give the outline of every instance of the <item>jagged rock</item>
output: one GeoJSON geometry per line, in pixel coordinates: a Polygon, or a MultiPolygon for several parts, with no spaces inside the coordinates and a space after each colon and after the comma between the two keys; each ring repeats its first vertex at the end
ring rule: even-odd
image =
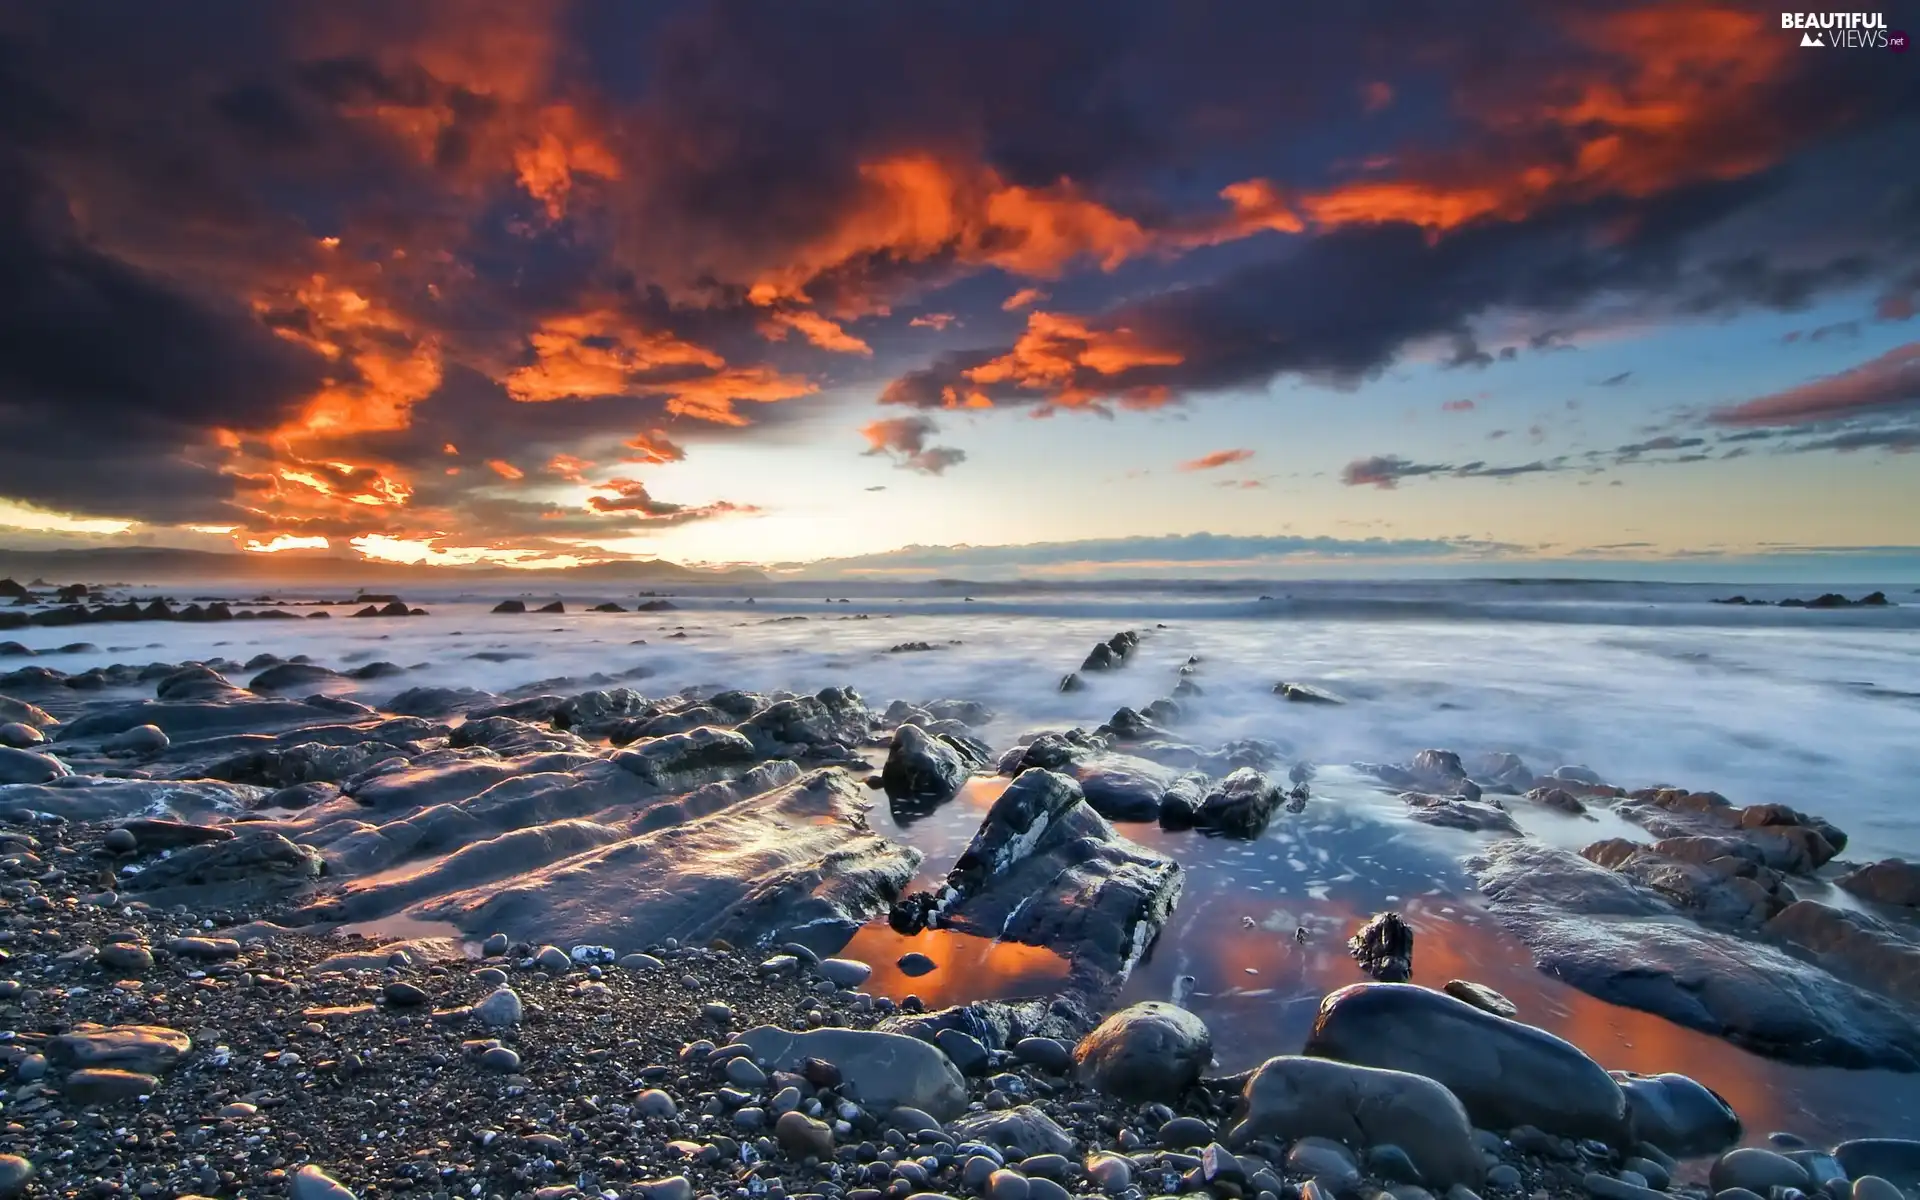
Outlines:
{"type": "Polygon", "coordinates": [[[951,798],[966,781],[974,768],[983,764],[983,759],[977,758],[970,747],[928,734],[916,724],[907,723],[895,729],[881,773],[882,785],[888,796],[894,799],[911,798],[938,802],[951,798]]]}
{"type": "Polygon", "coordinates": [[[742,722],[737,730],[765,754],[803,758],[843,758],[864,742],[872,726],[872,716],[855,692],[846,688],[826,688],[815,696],[778,701],[742,722]]]}
{"type": "Polygon", "coordinates": [[[1517,835],[1522,831],[1509,812],[1494,801],[1457,795],[1446,796],[1415,792],[1400,794],[1401,801],[1408,806],[1410,819],[1424,824],[1470,832],[1497,832],[1517,835]]]}
{"type": "Polygon", "coordinates": [[[1273,692],[1289,702],[1310,704],[1339,706],[1347,703],[1344,699],[1330,692],[1310,685],[1284,681],[1274,685],[1273,692]]]}
{"type": "Polygon", "coordinates": [[[1381,982],[1403,982],[1411,978],[1414,944],[1413,930],[1397,912],[1384,912],[1373,915],[1348,941],[1349,952],[1365,973],[1381,982]]]}
{"type": "Polygon", "coordinates": [[[1684,837],[1666,839],[1647,847],[1624,839],[1608,839],[1588,845],[1580,853],[1590,861],[1616,871],[1657,892],[1678,907],[1708,922],[1755,929],[1797,898],[1779,874],[1748,853],[1746,844],[1731,838],[1684,837]]]}
{"type": "Polygon", "coordinates": [[[1175,862],[1122,837],[1086,803],[1077,784],[1061,774],[1035,769],[1023,772],[997,800],[940,888],[906,897],[894,906],[890,918],[897,931],[912,932],[935,924],[1052,949],[1071,964],[1067,991],[1102,996],[1122,981],[1165,924],[1178,897],[1184,876],[1175,862]]]}
{"type": "Polygon", "coordinates": [[[1798,948],[1837,976],[1905,1004],[1920,1008],[1920,945],[1898,927],[1867,914],[1802,900],[1788,905],[1765,924],[1764,933],[1773,940],[1798,948]]]}
{"type": "Polygon", "coordinates": [[[685,732],[655,738],[635,744],[616,753],[611,760],[647,782],[664,786],[676,781],[696,779],[715,772],[742,768],[757,761],[761,757],[753,742],[738,732],[703,726],[685,732]]]}
{"type": "Polygon", "coordinates": [[[1062,764],[1064,771],[1079,783],[1087,803],[1103,816],[1112,820],[1157,821],[1169,800],[1190,814],[1198,809],[1206,795],[1210,782],[1205,775],[1193,772],[1184,773],[1143,758],[1129,755],[1097,753],[1062,764]]]}
{"type": "Polygon", "coordinates": [[[528,611],[525,602],[519,599],[508,599],[497,603],[491,611],[496,614],[523,614],[528,611]]]}
{"type": "Polygon", "coordinates": [[[1227,836],[1252,839],[1263,832],[1283,797],[1283,790],[1259,771],[1248,766],[1235,770],[1206,792],[1192,818],[1193,827],[1227,836]]]}
{"type": "Polygon", "coordinates": [[[278,833],[266,830],[248,830],[230,839],[187,847],[167,858],[150,862],[124,884],[129,890],[146,893],[216,884],[230,888],[243,884],[256,891],[283,891],[305,886],[322,873],[322,858],[307,847],[297,845],[278,833]]]}
{"type": "Polygon", "coordinates": [[[1518,1016],[1518,1007],[1504,995],[1493,989],[1475,982],[1455,979],[1447,981],[1442,990],[1454,997],[1492,1014],[1510,1019],[1518,1016]]]}

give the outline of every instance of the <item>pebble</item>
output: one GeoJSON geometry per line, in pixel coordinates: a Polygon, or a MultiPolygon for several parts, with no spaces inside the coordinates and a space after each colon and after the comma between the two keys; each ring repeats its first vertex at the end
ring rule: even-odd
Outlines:
{"type": "Polygon", "coordinates": [[[1768,1134],[1768,1141],[1776,1147],[1785,1150],[1804,1150],[1810,1148],[1809,1144],[1800,1136],[1790,1132],[1776,1131],[1768,1134]]]}
{"type": "Polygon", "coordinates": [[[509,977],[505,972],[495,967],[484,967],[474,972],[472,978],[480,984],[491,987],[498,987],[507,983],[509,977]]]}
{"type": "Polygon", "coordinates": [[[937,969],[937,965],[930,957],[918,952],[909,952],[900,956],[896,963],[897,967],[908,977],[920,977],[937,969]]]}
{"type": "Polygon", "coordinates": [[[16,1069],[16,1078],[18,1082],[28,1083],[38,1081],[46,1076],[48,1069],[48,1060],[43,1054],[33,1053],[21,1060],[16,1069]]]}
{"type": "Polygon", "coordinates": [[[1373,1146],[1367,1151],[1365,1161],[1369,1174],[1392,1183],[1417,1184],[1423,1182],[1423,1178],[1415,1165],[1403,1149],[1389,1143],[1373,1146]]]}
{"type": "Polygon", "coordinates": [[[473,1015],[484,1024],[497,1027],[505,1027],[519,1024],[523,1017],[523,1005],[520,997],[512,988],[502,986],[473,1006],[473,1015]]]}
{"type": "Polygon", "coordinates": [[[543,945],[533,957],[534,966],[555,974],[565,973],[574,964],[566,952],[554,945],[543,945]]]}
{"type": "Polygon", "coordinates": [[[727,1061],[723,1072],[728,1081],[739,1087],[758,1089],[767,1083],[767,1074],[748,1057],[738,1056],[727,1061]]]}
{"type": "Polygon", "coordinates": [[[840,958],[824,958],[817,965],[817,969],[824,978],[840,988],[853,988],[866,981],[872,973],[871,965],[857,960],[840,958]]]}
{"type": "Polygon", "coordinates": [[[509,1047],[492,1047],[482,1053],[479,1060],[480,1065],[484,1068],[504,1073],[514,1073],[520,1069],[521,1061],[519,1054],[509,1047]]]}
{"type": "Polygon", "coordinates": [[[291,1192],[292,1200],[357,1200],[353,1192],[318,1167],[309,1164],[300,1168],[293,1177],[291,1192]]]}
{"type": "Polygon", "coordinates": [[[815,1157],[826,1163],[832,1159],[834,1151],[834,1139],[832,1131],[827,1125],[796,1111],[790,1111],[781,1115],[775,1123],[774,1134],[777,1141],[796,1158],[815,1157]]]}
{"type": "Polygon", "coordinates": [[[640,1193],[648,1200],[692,1200],[695,1191],[691,1182],[684,1174],[661,1179],[641,1182],[638,1186],[640,1193]]]}
{"type": "Polygon", "coordinates": [[[633,953],[622,956],[618,961],[618,965],[627,970],[642,971],[655,971],[664,969],[665,963],[661,960],[651,955],[642,953],[633,953]]]}
{"type": "Polygon", "coordinates": [[[1027,1157],[1020,1162],[1021,1171],[1030,1177],[1037,1177],[1055,1180],[1061,1179],[1067,1174],[1070,1164],[1064,1156],[1056,1153],[1045,1153],[1027,1157]]]}
{"type": "Polygon", "coordinates": [[[1781,1155],[1767,1150],[1749,1147],[1730,1151],[1719,1158],[1709,1172],[1709,1184],[1716,1193],[1731,1188],[1744,1188],[1765,1196],[1775,1186],[1807,1190],[1811,1185],[1808,1174],[1800,1165],[1781,1155]]]}
{"type": "Polygon", "coordinates": [[[1029,1177],[1028,1182],[1028,1200],[1070,1200],[1070,1194],[1059,1182],[1043,1177],[1029,1177]]]}
{"type": "Polygon", "coordinates": [[[766,1114],[764,1110],[758,1107],[749,1106],[741,1108],[735,1111],[732,1118],[734,1125],[742,1130],[753,1131],[766,1127],[766,1114]]]}
{"type": "Polygon", "coordinates": [[[426,992],[414,984],[404,981],[394,981],[387,984],[383,990],[384,997],[389,1005],[401,1007],[411,1007],[425,1004],[429,998],[426,992]]]}
{"type": "Polygon", "coordinates": [[[1003,1168],[993,1172],[988,1181],[987,1188],[988,1200],[1029,1200],[1031,1193],[1030,1182],[1023,1174],[1015,1170],[1003,1168]]]}
{"type": "Polygon", "coordinates": [[[1013,1047],[1014,1057],[1021,1062],[1030,1064],[1057,1075],[1068,1075],[1073,1070],[1074,1062],[1071,1048],[1060,1041],[1052,1038],[1030,1036],[1020,1039],[1013,1047]]]}
{"type": "Polygon", "coordinates": [[[1905,1200],[1902,1191],[1891,1182],[1878,1176],[1867,1175],[1852,1181],[1851,1192],[1852,1200],[1905,1200]]]}
{"type": "Polygon", "coordinates": [[[971,1190],[978,1191],[985,1187],[993,1173],[1000,1168],[1000,1164],[985,1155],[975,1154],[967,1158],[963,1164],[961,1174],[963,1183],[971,1190]]]}
{"type": "Polygon", "coordinates": [[[506,954],[511,944],[510,939],[503,933],[496,933],[485,938],[482,944],[482,954],[486,957],[498,957],[506,954]]]}
{"type": "Polygon", "coordinates": [[[258,1114],[257,1106],[244,1102],[237,1102],[222,1106],[215,1114],[220,1118],[226,1120],[246,1120],[258,1114]]]}
{"type": "Polygon", "coordinates": [[[153,966],[152,952],[142,945],[114,942],[100,947],[97,956],[98,963],[104,968],[117,971],[145,971],[153,966]]]}
{"type": "Polygon", "coordinates": [[[1295,1142],[1286,1159],[1287,1170],[1292,1174],[1312,1176],[1335,1193],[1345,1193],[1358,1184],[1360,1175],[1357,1164],[1350,1150],[1340,1143],[1322,1137],[1304,1137],[1295,1142]]]}
{"type": "Polygon", "coordinates": [[[1094,1157],[1087,1165],[1087,1173],[1096,1185],[1108,1193],[1117,1193],[1125,1191],[1131,1186],[1133,1174],[1131,1161],[1123,1156],[1105,1154],[1094,1157]]]}
{"type": "Polygon", "coordinates": [[[1163,1123],[1158,1132],[1158,1140],[1162,1146],[1171,1149],[1204,1146],[1213,1140],[1213,1131],[1207,1123],[1192,1117],[1178,1117],[1163,1123]]]}
{"type": "Polygon", "coordinates": [[[733,1017],[732,1009],[727,1004],[718,1002],[710,1002],[702,1005],[702,1013],[709,1020],[720,1025],[730,1025],[733,1017]]]}
{"type": "Polygon", "coordinates": [[[137,849],[138,843],[137,838],[132,831],[124,828],[116,828],[107,832],[102,843],[105,849],[116,854],[131,854],[137,849]]]}
{"type": "Polygon", "coordinates": [[[1628,1157],[1623,1164],[1624,1170],[1633,1172],[1642,1178],[1647,1186],[1656,1190],[1665,1191],[1671,1182],[1670,1172],[1663,1164],[1641,1157],[1628,1157]]]}
{"type": "Polygon", "coordinates": [[[1730,1188],[1716,1192],[1714,1200],[1766,1200],[1768,1199],[1746,1188],[1730,1188]]]}
{"type": "Polygon", "coordinates": [[[1662,1194],[1649,1188],[1625,1180],[1613,1178],[1596,1171],[1587,1173],[1583,1178],[1583,1185],[1589,1194],[1602,1200],[1660,1200],[1662,1194]]]}
{"type": "Polygon", "coordinates": [[[938,1031],[934,1039],[935,1043],[965,1076],[973,1077],[985,1074],[991,1064],[991,1057],[986,1047],[977,1038],[958,1029],[947,1028],[938,1031]]]}
{"type": "Polygon", "coordinates": [[[1486,1183],[1489,1188],[1505,1191],[1518,1190],[1522,1184],[1522,1176],[1516,1168],[1509,1164],[1502,1163],[1488,1170],[1486,1177],[1486,1183]]]}
{"type": "Polygon", "coordinates": [[[8,1154],[0,1156],[0,1196],[11,1196],[19,1193],[33,1176],[35,1169],[32,1163],[20,1156],[8,1154]]]}

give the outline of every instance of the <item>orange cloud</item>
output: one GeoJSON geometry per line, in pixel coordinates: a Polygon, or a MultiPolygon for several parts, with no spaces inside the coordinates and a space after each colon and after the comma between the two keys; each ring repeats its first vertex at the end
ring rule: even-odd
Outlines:
{"type": "Polygon", "coordinates": [[[1211,470],[1251,459],[1255,453],[1252,449],[1239,448],[1212,452],[1195,459],[1184,462],[1179,465],[1180,470],[1189,472],[1211,470]]]}
{"type": "Polygon", "coordinates": [[[937,331],[943,331],[958,322],[958,318],[955,314],[946,312],[934,312],[920,315],[913,318],[908,322],[911,327],[924,327],[933,329],[937,331]]]}
{"type": "Polygon", "coordinates": [[[769,314],[762,324],[763,334],[773,340],[783,341],[789,331],[799,332],[808,341],[819,348],[840,353],[852,353],[871,356],[871,347],[863,340],[846,332],[838,323],[807,310],[781,310],[769,314]]]}
{"type": "Polygon", "coordinates": [[[569,105],[557,104],[541,109],[530,138],[513,148],[513,162],[519,183],[530,196],[543,202],[550,220],[560,220],[566,213],[567,201],[573,189],[575,176],[581,173],[615,181],[621,177],[621,164],[609,149],[586,130],[578,112],[569,105]]]}
{"type": "Polygon", "coordinates": [[[634,435],[623,444],[637,453],[623,461],[656,464],[662,464],[685,460],[685,450],[670,439],[664,431],[656,429],[634,435]]]}
{"type": "Polygon", "coordinates": [[[305,346],[351,370],[352,378],[329,379],[304,405],[298,417],[280,430],[284,437],[339,437],[363,433],[396,431],[409,427],[412,407],[438,389],[442,379],[442,355],[437,337],[417,333],[397,314],[367,293],[318,273],[288,292],[257,297],[253,308],[278,336],[305,346]]]}
{"type": "Polygon", "coordinates": [[[574,483],[584,483],[584,473],[596,466],[593,462],[569,454],[561,453],[555,455],[546,466],[546,472],[574,483]]]}
{"type": "Polygon", "coordinates": [[[1088,377],[1110,377],[1141,367],[1177,365],[1185,360],[1178,350],[1153,346],[1127,328],[1095,329],[1082,318],[1044,312],[1029,313],[1028,327],[1007,354],[965,371],[965,377],[976,384],[1003,384],[1047,392],[1052,403],[1074,408],[1112,397],[1137,406],[1150,407],[1166,402],[1167,395],[1161,389],[1104,387],[1088,377]]]}
{"type": "Polygon", "coordinates": [[[524,478],[524,472],[506,461],[498,459],[492,459],[487,461],[486,465],[504,480],[517,481],[524,478]]]}
{"type": "Polygon", "coordinates": [[[621,314],[607,309],[546,318],[529,339],[537,361],[511,372],[504,383],[510,396],[522,402],[543,402],[578,397],[630,394],[635,378],[663,368],[686,367],[722,368],[726,361],[716,353],[683,340],[671,332],[640,329],[621,314]]]}
{"type": "Polygon", "coordinates": [[[1002,311],[1015,311],[1049,299],[1049,293],[1037,287],[1026,287],[1018,290],[1008,297],[1001,305],[1002,311]]]}
{"type": "Polygon", "coordinates": [[[274,537],[268,541],[248,540],[243,547],[246,551],[260,553],[276,553],[289,550],[304,549],[326,549],[330,547],[329,539],[321,536],[301,536],[284,534],[274,537]]]}

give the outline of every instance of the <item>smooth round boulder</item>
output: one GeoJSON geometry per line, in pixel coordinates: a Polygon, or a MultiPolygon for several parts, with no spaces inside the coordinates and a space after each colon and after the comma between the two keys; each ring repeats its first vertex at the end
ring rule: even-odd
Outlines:
{"type": "Polygon", "coordinates": [[[775,1123],[774,1134],[777,1141],[795,1158],[815,1157],[824,1162],[832,1159],[834,1151],[834,1138],[831,1128],[822,1122],[812,1119],[797,1111],[790,1111],[781,1115],[775,1123]]]}
{"type": "Polygon", "coordinates": [[[19,1194],[26,1186],[33,1176],[35,1171],[34,1165],[27,1159],[19,1155],[5,1154],[0,1156],[0,1197],[9,1197],[19,1194]]]}
{"type": "Polygon", "coordinates": [[[1633,1136],[1676,1157],[1716,1154],[1739,1143],[1743,1124],[1729,1104],[1717,1093],[1687,1076],[1670,1073],[1654,1076],[1618,1071],[1612,1073],[1626,1100],[1633,1136]]]}
{"type": "Polygon", "coordinates": [[[1853,1180],[1851,1186],[1851,1200],[1905,1200],[1904,1193],[1889,1181],[1878,1176],[1866,1175],[1853,1180]]]}
{"type": "Polygon", "coordinates": [[[355,1193],[316,1166],[309,1164],[300,1168],[293,1177],[291,1189],[292,1200],[357,1200],[355,1193]]]}
{"type": "Polygon", "coordinates": [[[1238,1147],[1258,1138],[1286,1142],[1315,1136],[1354,1146],[1395,1145],[1404,1153],[1426,1182],[1443,1188],[1454,1185],[1477,1187],[1485,1176],[1485,1162],[1473,1138],[1473,1126],[1461,1101],[1438,1082],[1418,1075],[1302,1056],[1280,1056],[1267,1060],[1249,1076],[1243,1091],[1244,1116],[1229,1133],[1229,1144],[1238,1147]]]}
{"type": "Polygon", "coordinates": [[[1748,1147],[1733,1150],[1721,1156],[1709,1171],[1709,1186],[1717,1193],[1726,1189],[1743,1188],[1763,1196],[1769,1195],[1774,1187],[1793,1188],[1806,1192],[1812,1188],[1811,1181],[1806,1171],[1798,1164],[1780,1154],[1758,1148],[1748,1147]]]}
{"type": "Polygon", "coordinates": [[[1475,1124],[1495,1130],[1531,1125],[1557,1135],[1621,1144],[1627,1137],[1627,1109],[1622,1090],[1608,1072],[1575,1046],[1543,1030],[1494,1015],[1441,992],[1405,983],[1361,983],[1337,990],[1323,1000],[1304,1051],[1309,1056],[1423,1076],[1439,1082],[1458,1098],[1475,1124]]]}
{"type": "Polygon", "coordinates": [[[1079,1078],[1094,1089],[1128,1100],[1172,1102],[1198,1081],[1212,1060],[1212,1036],[1203,1021],[1192,1013],[1167,1002],[1153,1001],[1135,1004],[1110,1015],[1080,1041],[1072,1053],[1079,1078]]]}
{"type": "Polygon", "coordinates": [[[138,838],[131,829],[121,827],[108,830],[103,839],[103,848],[113,854],[128,854],[138,850],[138,838]]]}
{"type": "Polygon", "coordinates": [[[1869,1175],[1880,1177],[1903,1189],[1920,1188],[1920,1141],[1897,1138],[1868,1138],[1843,1142],[1833,1148],[1833,1156],[1854,1180],[1869,1175]]]}
{"type": "Polygon", "coordinates": [[[825,958],[819,962],[817,969],[822,976],[840,988],[853,988],[864,982],[871,974],[871,966],[857,960],[838,958],[825,958]]]}
{"type": "Polygon", "coordinates": [[[0,747],[26,749],[43,744],[46,739],[39,729],[21,722],[11,722],[0,725],[0,747]]]}
{"type": "Polygon", "coordinates": [[[43,784],[71,774],[65,764],[48,754],[10,747],[0,747],[0,784],[43,784]]]}
{"type": "Polygon", "coordinates": [[[114,754],[143,755],[160,753],[169,747],[170,739],[164,731],[152,724],[144,724],[125,730],[106,739],[102,747],[107,753],[114,754]]]}

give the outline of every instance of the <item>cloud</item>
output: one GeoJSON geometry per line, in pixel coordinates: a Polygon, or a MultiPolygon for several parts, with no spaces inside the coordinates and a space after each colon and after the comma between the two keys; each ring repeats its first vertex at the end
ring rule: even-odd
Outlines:
{"type": "Polygon", "coordinates": [[[1632,377],[1633,371],[1624,371],[1599,381],[1597,386],[1604,387],[1617,387],[1626,383],[1632,377]]]}
{"type": "Polygon", "coordinates": [[[1461,413],[1474,411],[1476,407],[1475,401],[1471,399],[1460,399],[1443,402],[1440,410],[1445,413],[1461,413]]]}
{"type": "Polygon", "coordinates": [[[1395,455],[1387,455],[1355,460],[1348,463],[1342,472],[1342,481],[1348,486],[1368,485],[1387,490],[1395,489],[1402,479],[1450,472],[1454,468],[1444,465],[1415,463],[1395,455]]]}
{"type": "Polygon", "coordinates": [[[524,478],[524,472],[508,462],[498,459],[487,460],[486,466],[503,479],[510,481],[518,481],[524,478]]]}
{"type": "Polygon", "coordinates": [[[1793,425],[1817,423],[1867,413],[1884,413],[1920,409],[1920,342],[1911,342],[1894,348],[1852,368],[1740,404],[1714,410],[1708,419],[1721,425],[1793,425]]]}
{"type": "Polygon", "coordinates": [[[1188,472],[1212,470],[1249,460],[1255,453],[1252,449],[1238,448],[1211,452],[1198,458],[1179,463],[1179,470],[1188,472]]]}
{"type": "Polygon", "coordinates": [[[951,466],[966,460],[965,452],[956,448],[930,445],[928,441],[940,431],[937,424],[931,417],[916,415],[908,417],[876,420],[863,427],[861,432],[870,445],[867,454],[892,456],[898,467],[932,475],[941,475],[951,466]]]}
{"type": "Polygon", "coordinates": [[[1011,294],[1000,306],[1003,311],[1017,311],[1045,301],[1050,298],[1049,293],[1037,287],[1024,287],[1011,294]]]}
{"type": "Polygon", "coordinates": [[[653,497],[643,482],[628,478],[616,478],[595,486],[597,491],[610,494],[589,496],[586,502],[588,508],[598,513],[619,513],[644,526],[678,525],[725,515],[758,513],[758,508],[724,501],[701,506],[692,506],[662,501],[653,497]]]}
{"type": "Polygon", "coordinates": [[[936,331],[943,331],[951,325],[958,323],[959,319],[955,314],[947,312],[930,312],[916,316],[909,321],[910,327],[921,327],[930,328],[936,331]]]}

